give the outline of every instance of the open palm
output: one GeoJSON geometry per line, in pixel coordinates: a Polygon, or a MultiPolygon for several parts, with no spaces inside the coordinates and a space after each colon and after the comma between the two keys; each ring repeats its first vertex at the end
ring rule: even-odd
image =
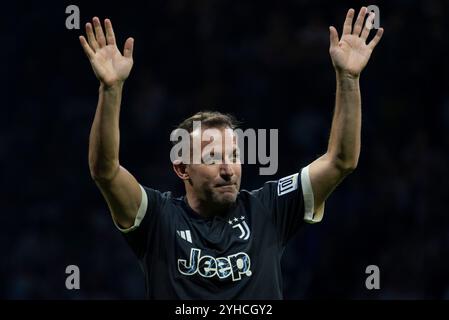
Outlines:
{"type": "Polygon", "coordinates": [[[104,34],[99,19],[95,16],[93,19],[93,26],[95,30],[95,35],[91,23],[87,23],[86,26],[87,42],[84,36],[80,36],[80,41],[83,48],[90,61],[93,69],[98,79],[104,84],[108,86],[111,86],[117,83],[125,81],[129,75],[133,65],[132,53],[134,40],[132,38],[128,38],[125,43],[123,56],[117,47],[111,22],[109,19],[105,19],[104,25],[105,23],[106,37],[104,34]]]}
{"type": "Polygon", "coordinates": [[[361,72],[368,62],[373,50],[382,37],[383,29],[379,28],[374,38],[367,44],[366,40],[371,29],[368,24],[373,22],[374,16],[373,12],[367,20],[364,27],[363,25],[367,11],[367,7],[362,7],[353,28],[352,25],[354,14],[354,9],[349,9],[344,24],[342,36],[339,41],[337,31],[334,27],[330,26],[330,47],[329,51],[332,59],[333,64],[337,71],[341,72],[345,72],[353,76],[359,76],[361,72]]]}

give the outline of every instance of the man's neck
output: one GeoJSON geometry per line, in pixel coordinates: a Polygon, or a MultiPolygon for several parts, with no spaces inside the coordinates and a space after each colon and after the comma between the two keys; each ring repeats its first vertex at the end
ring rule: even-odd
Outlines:
{"type": "Polygon", "coordinates": [[[188,192],[187,191],[186,196],[187,202],[191,209],[195,212],[201,216],[206,217],[221,216],[225,214],[229,209],[229,207],[215,205],[209,201],[202,201],[193,195],[188,192]]]}

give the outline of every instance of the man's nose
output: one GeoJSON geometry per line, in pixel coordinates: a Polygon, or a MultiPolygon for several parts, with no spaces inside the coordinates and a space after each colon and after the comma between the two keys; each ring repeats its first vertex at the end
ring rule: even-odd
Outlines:
{"type": "Polygon", "coordinates": [[[220,174],[223,178],[227,178],[227,179],[231,178],[234,174],[234,172],[231,165],[229,164],[224,163],[220,165],[220,174]]]}

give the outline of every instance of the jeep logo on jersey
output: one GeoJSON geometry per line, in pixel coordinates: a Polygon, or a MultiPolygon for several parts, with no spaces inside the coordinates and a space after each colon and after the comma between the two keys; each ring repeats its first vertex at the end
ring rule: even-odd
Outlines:
{"type": "Polygon", "coordinates": [[[241,252],[225,257],[219,257],[215,258],[209,255],[205,255],[201,256],[201,249],[192,248],[190,254],[190,261],[188,262],[183,259],[178,259],[178,269],[181,274],[190,276],[197,273],[203,277],[210,278],[217,276],[222,280],[231,276],[233,281],[241,280],[241,275],[251,276],[252,274],[250,267],[250,258],[246,253],[241,252]]]}

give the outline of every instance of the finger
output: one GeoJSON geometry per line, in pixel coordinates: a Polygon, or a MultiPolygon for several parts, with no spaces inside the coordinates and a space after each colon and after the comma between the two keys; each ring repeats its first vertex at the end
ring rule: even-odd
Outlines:
{"type": "Polygon", "coordinates": [[[347,34],[351,34],[353,17],[354,17],[354,8],[353,10],[352,8],[348,10],[344,24],[343,29],[343,35],[347,34]]]}
{"type": "Polygon", "coordinates": [[[98,49],[98,44],[95,38],[95,37],[91,23],[87,23],[86,26],[86,33],[90,47],[95,51],[98,49]]]}
{"type": "Polygon", "coordinates": [[[375,36],[370,42],[368,45],[371,49],[372,50],[374,49],[379,42],[382,37],[384,30],[383,28],[379,28],[375,36]]]}
{"type": "Polygon", "coordinates": [[[82,47],[85,53],[89,59],[92,59],[95,53],[89,45],[84,36],[80,36],[79,39],[82,47]]]}
{"type": "Polygon", "coordinates": [[[329,27],[330,35],[330,46],[331,48],[337,46],[338,46],[339,41],[338,37],[338,33],[336,29],[332,26],[329,27]]]}
{"type": "Polygon", "coordinates": [[[359,36],[363,26],[363,22],[364,22],[367,10],[367,8],[366,7],[362,7],[359,12],[357,19],[354,26],[352,34],[358,36],[359,36]]]}
{"type": "Polygon", "coordinates": [[[364,40],[366,41],[367,38],[370,32],[373,27],[373,22],[375,17],[375,13],[373,11],[368,17],[366,21],[365,25],[363,29],[360,37],[364,40]]]}
{"type": "Polygon", "coordinates": [[[113,30],[111,21],[109,19],[105,19],[104,25],[105,23],[106,36],[107,44],[113,45],[117,44],[116,43],[114,32],[113,30]]]}
{"type": "Polygon", "coordinates": [[[105,46],[106,44],[106,40],[99,20],[98,17],[94,17],[93,19],[93,23],[95,32],[96,39],[98,44],[100,48],[105,46]]]}
{"type": "Polygon", "coordinates": [[[128,58],[132,58],[133,51],[134,39],[132,38],[128,38],[125,43],[124,48],[124,56],[128,58]]]}

